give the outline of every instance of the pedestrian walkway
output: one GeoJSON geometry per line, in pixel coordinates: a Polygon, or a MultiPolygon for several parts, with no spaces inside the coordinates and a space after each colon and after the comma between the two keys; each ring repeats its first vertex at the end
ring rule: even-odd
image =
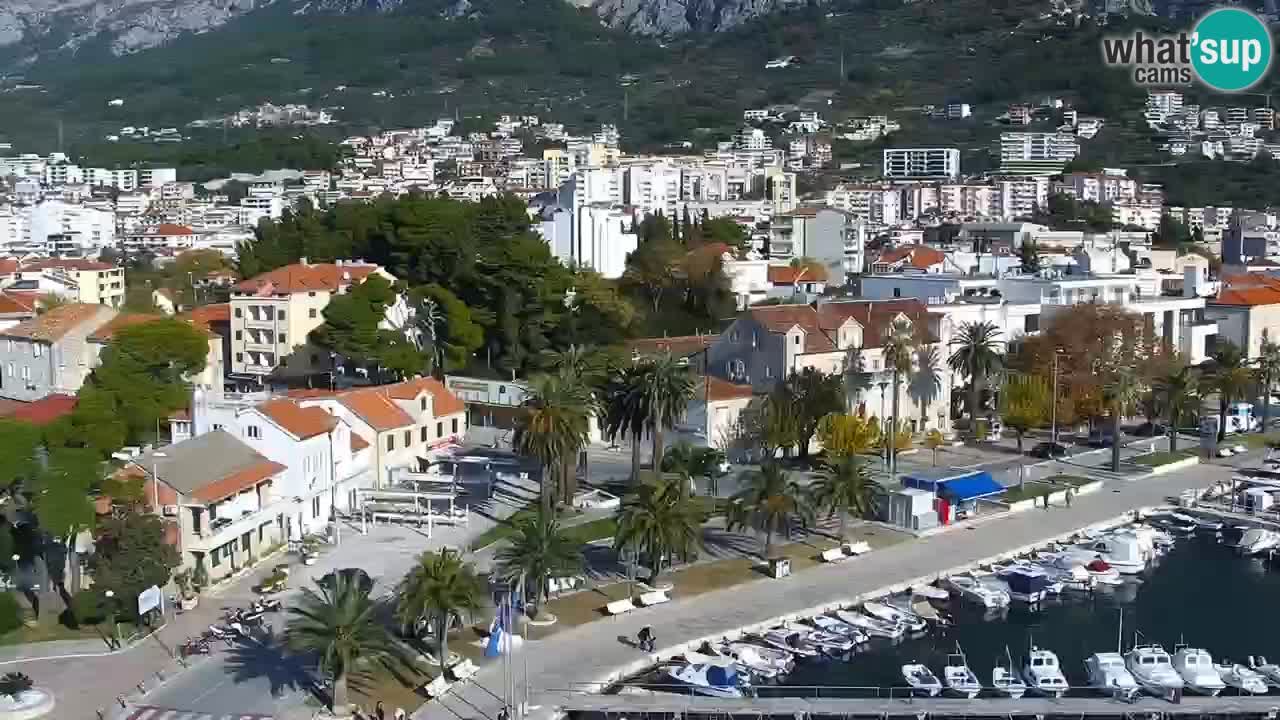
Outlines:
{"type": "Polygon", "coordinates": [[[125,720],[273,720],[272,716],[255,714],[235,715],[217,715],[149,706],[137,706],[132,713],[126,716],[125,720]]]}
{"type": "MultiPolygon", "coordinates": [[[[675,602],[593,622],[529,644],[528,676],[523,675],[526,664],[518,656],[510,666],[514,668],[517,702],[524,699],[526,683],[532,708],[529,719],[546,720],[557,713],[556,695],[566,689],[611,682],[642,670],[653,662],[654,656],[641,654],[629,642],[643,626],[653,626],[660,648],[671,650],[694,639],[717,637],[739,628],[766,622],[782,616],[851,599],[894,584],[904,583],[1067,534],[1077,529],[1117,518],[1133,509],[1161,505],[1187,488],[1202,488],[1230,476],[1232,467],[1212,464],[1139,480],[1108,482],[1100,492],[1076,498],[1070,508],[1056,507],[1044,512],[1007,514],[976,526],[966,527],[871,552],[850,562],[816,567],[782,580],[763,580],[681,600],[678,586],[673,591],[675,602]]],[[[503,663],[491,663],[469,684],[423,706],[412,716],[417,720],[463,720],[498,717],[505,697],[503,663]]]]}

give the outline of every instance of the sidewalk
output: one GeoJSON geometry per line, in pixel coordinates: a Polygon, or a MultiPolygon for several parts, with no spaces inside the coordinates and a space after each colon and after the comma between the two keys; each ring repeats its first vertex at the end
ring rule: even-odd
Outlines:
{"type": "MultiPolygon", "coordinates": [[[[601,620],[528,644],[532,652],[528,680],[533,707],[529,717],[545,720],[556,714],[551,691],[572,688],[578,683],[605,682],[643,669],[651,660],[618,639],[633,638],[642,626],[656,627],[659,644],[673,646],[693,639],[717,635],[798,611],[838,601],[996,555],[1007,550],[1051,539],[1085,526],[1115,518],[1132,509],[1162,504],[1185,489],[1204,487],[1231,474],[1230,466],[1209,464],[1157,477],[1109,481],[1102,492],[1080,497],[1068,508],[1006,515],[971,528],[963,528],[879,550],[847,563],[817,567],[780,581],[766,580],[709,593],[682,602],[676,587],[674,603],[601,620]]],[[[417,720],[467,720],[473,718],[496,718],[502,703],[503,663],[491,663],[469,684],[459,688],[441,700],[429,702],[412,715],[417,720]]],[[[523,688],[523,658],[513,658],[518,688],[523,688]]]]}

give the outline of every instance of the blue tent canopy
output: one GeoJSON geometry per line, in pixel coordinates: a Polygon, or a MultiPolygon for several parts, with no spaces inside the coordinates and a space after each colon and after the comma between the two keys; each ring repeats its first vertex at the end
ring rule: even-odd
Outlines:
{"type": "Polygon", "coordinates": [[[928,490],[953,503],[963,502],[1001,493],[1005,488],[991,477],[990,473],[985,471],[933,471],[902,475],[902,484],[906,487],[928,490]]]}

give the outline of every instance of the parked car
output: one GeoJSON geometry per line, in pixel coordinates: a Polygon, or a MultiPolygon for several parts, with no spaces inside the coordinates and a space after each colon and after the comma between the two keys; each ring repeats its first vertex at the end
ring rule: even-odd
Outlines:
{"type": "Polygon", "coordinates": [[[1029,454],[1033,457],[1047,459],[1066,457],[1069,453],[1067,447],[1059,443],[1041,442],[1036,445],[1031,449],[1029,454]]]}
{"type": "Polygon", "coordinates": [[[1146,422],[1131,431],[1131,434],[1137,437],[1160,437],[1168,434],[1169,428],[1163,424],[1146,422]]]}
{"type": "Polygon", "coordinates": [[[1112,445],[1114,441],[1114,431],[1109,422],[1103,425],[1096,426],[1089,431],[1088,442],[1090,445],[1099,447],[1112,445]]]}

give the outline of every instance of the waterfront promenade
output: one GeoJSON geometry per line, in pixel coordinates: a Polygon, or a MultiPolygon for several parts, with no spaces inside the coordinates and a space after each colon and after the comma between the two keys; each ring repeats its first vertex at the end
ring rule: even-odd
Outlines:
{"type": "MultiPolygon", "coordinates": [[[[1111,520],[1134,509],[1164,504],[1182,491],[1229,479],[1234,464],[1247,465],[1257,461],[1255,452],[1230,464],[1204,464],[1161,476],[1108,481],[1100,492],[1076,498],[1070,508],[1060,507],[989,517],[975,524],[888,547],[837,565],[819,566],[782,580],[764,580],[681,600],[678,586],[673,592],[676,602],[590,623],[528,644],[529,719],[546,720],[554,716],[565,702],[566,691],[585,690],[643,670],[657,658],[676,654],[684,643],[701,638],[714,637],[800,611],[849,600],[864,594],[1062,536],[1083,527],[1111,520]],[[646,625],[654,627],[660,651],[652,657],[621,641],[631,639],[646,625]]],[[[497,717],[502,706],[504,670],[501,662],[488,664],[471,683],[456,687],[444,698],[427,703],[412,716],[417,720],[465,720],[497,717]]],[[[523,659],[517,654],[510,666],[516,675],[517,701],[524,691],[523,659]]]]}

